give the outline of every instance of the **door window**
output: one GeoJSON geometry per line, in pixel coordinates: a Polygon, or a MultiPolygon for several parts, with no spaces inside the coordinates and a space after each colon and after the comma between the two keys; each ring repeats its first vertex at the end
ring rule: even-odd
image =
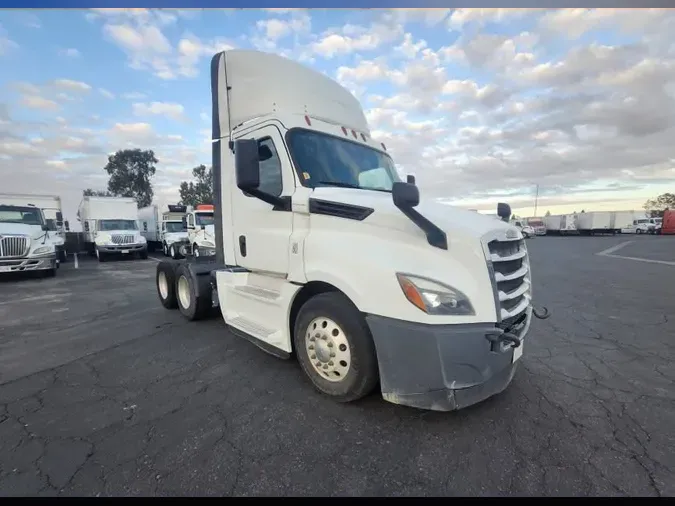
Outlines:
{"type": "Polygon", "coordinates": [[[282,165],[273,141],[270,137],[259,139],[258,144],[260,159],[259,165],[260,169],[260,183],[259,190],[270,195],[277,196],[281,195],[283,186],[282,181],[282,165]]]}

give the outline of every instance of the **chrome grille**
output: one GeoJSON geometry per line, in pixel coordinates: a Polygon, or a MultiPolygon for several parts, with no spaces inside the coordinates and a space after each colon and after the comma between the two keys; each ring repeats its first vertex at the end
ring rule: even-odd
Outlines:
{"type": "Polygon", "coordinates": [[[0,240],[0,258],[10,258],[23,257],[28,253],[29,241],[27,237],[23,236],[3,236],[0,240]]]}
{"type": "Polygon", "coordinates": [[[495,290],[495,300],[500,316],[500,327],[506,328],[516,324],[516,326],[525,325],[531,298],[531,285],[529,261],[526,246],[523,238],[514,240],[494,240],[488,243],[488,249],[492,280],[495,290]]]}
{"type": "Polygon", "coordinates": [[[134,244],[135,240],[134,239],[134,235],[125,234],[125,235],[120,234],[116,234],[111,236],[111,240],[113,244],[120,245],[130,244],[134,244]]]}

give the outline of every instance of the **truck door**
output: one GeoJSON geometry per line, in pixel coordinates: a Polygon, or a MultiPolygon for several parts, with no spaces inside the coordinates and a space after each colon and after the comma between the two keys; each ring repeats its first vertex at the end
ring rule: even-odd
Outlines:
{"type": "MultiPolygon", "coordinates": [[[[288,210],[274,210],[273,206],[243,192],[233,185],[232,190],[232,229],[237,265],[256,271],[261,271],[286,276],[289,269],[289,244],[293,224],[292,213],[288,210]]],[[[292,165],[280,131],[276,126],[268,125],[237,137],[257,139],[259,146],[267,147],[272,156],[260,162],[260,190],[275,196],[291,196],[295,189],[292,165]]]]}

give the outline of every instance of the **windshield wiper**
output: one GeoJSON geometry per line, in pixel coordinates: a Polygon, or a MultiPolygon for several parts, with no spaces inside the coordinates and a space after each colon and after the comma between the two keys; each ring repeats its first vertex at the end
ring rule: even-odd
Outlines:
{"type": "Polygon", "coordinates": [[[363,188],[358,185],[353,185],[355,184],[341,182],[327,181],[319,181],[317,184],[323,185],[340,187],[349,188],[357,188],[355,189],[363,188]]]}

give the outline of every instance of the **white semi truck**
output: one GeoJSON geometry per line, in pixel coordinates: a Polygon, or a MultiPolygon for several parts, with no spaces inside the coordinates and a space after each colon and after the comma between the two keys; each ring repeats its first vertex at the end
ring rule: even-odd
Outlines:
{"type": "MultiPolygon", "coordinates": [[[[533,316],[549,317],[533,309],[530,265],[523,235],[508,223],[422,198],[415,183],[401,181],[385,145],[372,139],[364,113],[357,99],[329,77],[279,56],[244,49],[217,53],[211,64],[215,240],[215,257],[159,262],[155,273],[158,296],[165,308],[177,308],[189,321],[204,318],[217,307],[230,330],[280,358],[296,356],[316,390],[344,403],[368,395],[379,383],[383,398],[390,402],[440,411],[454,410],[479,402],[504,390],[513,378],[533,316]]],[[[511,213],[508,205],[499,205],[498,214],[507,220],[511,213]]]]}
{"type": "Polygon", "coordinates": [[[187,210],[187,207],[183,205],[168,205],[169,210],[162,213],[162,218],[160,228],[160,233],[162,249],[165,256],[170,256],[175,259],[185,256],[185,246],[188,242],[188,232],[186,228],[185,218],[187,210]]]}
{"type": "Polygon", "coordinates": [[[54,276],[57,268],[57,260],[55,243],[49,239],[50,229],[45,220],[43,211],[37,206],[25,204],[7,203],[0,201],[0,273],[40,271],[47,276],[54,276]]]}
{"type": "Polygon", "coordinates": [[[0,193],[0,204],[22,206],[32,206],[41,208],[45,222],[49,230],[48,240],[54,244],[56,252],[57,264],[67,261],[67,256],[65,248],[65,234],[70,225],[63,218],[61,200],[59,196],[53,195],[17,194],[0,193]]]}
{"type": "Polygon", "coordinates": [[[114,255],[134,255],[144,259],[148,258],[147,240],[141,235],[138,225],[138,210],[136,200],[132,198],[120,197],[105,197],[85,196],[79,206],[77,217],[82,224],[85,246],[89,252],[101,262],[114,255]]]}
{"type": "Polygon", "coordinates": [[[175,243],[174,251],[176,254],[169,252],[169,256],[175,258],[188,255],[192,255],[196,258],[201,257],[212,257],[216,255],[216,250],[214,206],[211,204],[201,204],[194,207],[189,206],[183,220],[183,226],[186,231],[185,235],[180,241],[175,243]]]}

